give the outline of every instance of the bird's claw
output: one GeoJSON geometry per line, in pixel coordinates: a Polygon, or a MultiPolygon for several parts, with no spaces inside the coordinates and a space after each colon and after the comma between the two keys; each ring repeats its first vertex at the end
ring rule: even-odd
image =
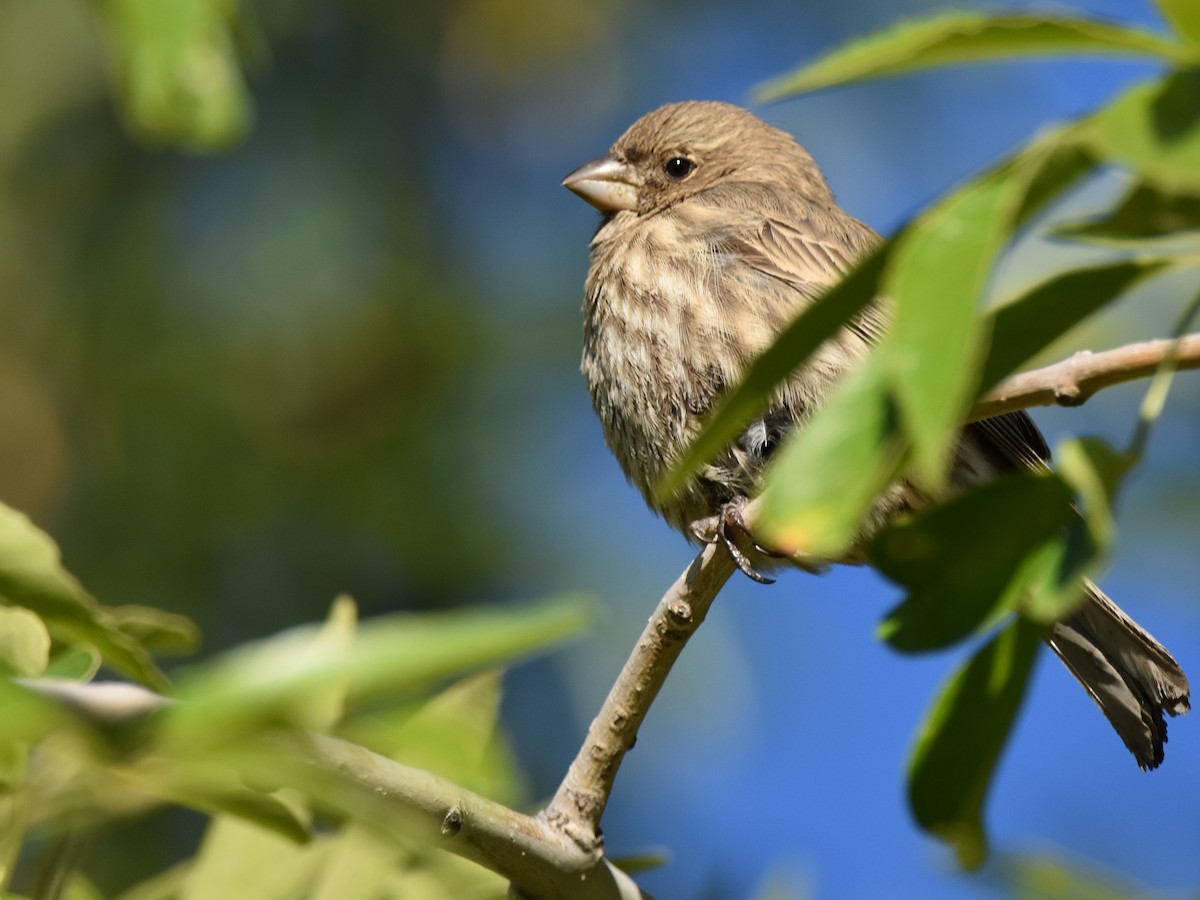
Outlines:
{"type": "Polygon", "coordinates": [[[736,566],[744,575],[761,584],[774,584],[774,579],[759,572],[738,545],[737,540],[738,535],[744,535],[751,540],[756,551],[766,556],[779,557],[781,555],[763,547],[755,542],[743,516],[745,502],[744,498],[738,498],[722,505],[717,515],[698,520],[691,524],[691,531],[700,541],[710,544],[720,541],[725,546],[736,566]]]}

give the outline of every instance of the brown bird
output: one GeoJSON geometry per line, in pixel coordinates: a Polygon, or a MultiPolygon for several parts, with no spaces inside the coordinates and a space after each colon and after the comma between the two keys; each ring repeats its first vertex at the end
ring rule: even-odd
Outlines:
{"type": "MultiPolygon", "coordinates": [[[[610,449],[653,510],[686,535],[704,540],[723,539],[744,572],[758,576],[736,544],[742,505],[757,493],[766,461],[790,429],[804,425],[837,380],[864,358],[887,326],[887,303],[880,299],[829,340],[778,389],[766,412],[670,499],[655,498],[654,487],[696,435],[707,412],[786,325],[820,293],[839,280],[880,237],[841,209],[812,157],[793,138],[738,107],[718,102],[686,102],[663,106],[636,121],[604,156],[573,171],[562,183],[604,214],[590,245],[591,261],[585,288],[582,369],[610,449]]],[[[1051,629],[1046,642],[1098,704],[1143,770],[1161,763],[1167,735],[1164,712],[1174,716],[1189,709],[1188,679],[1171,654],[1088,580],[1083,608],[1051,629]]],[[[964,427],[950,480],[958,489],[1012,470],[1045,467],[1050,450],[1027,414],[1011,413],[964,427]]],[[[918,491],[900,481],[875,503],[859,543],[894,515],[922,504],[918,491]]],[[[853,550],[844,562],[862,562],[861,554],[853,550]]]]}

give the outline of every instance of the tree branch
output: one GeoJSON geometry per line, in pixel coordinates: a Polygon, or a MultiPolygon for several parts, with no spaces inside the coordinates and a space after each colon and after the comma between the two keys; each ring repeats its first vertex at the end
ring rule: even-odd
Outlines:
{"type": "Polygon", "coordinates": [[[582,849],[588,852],[601,846],[598,827],[623,756],[632,747],[643,720],[687,641],[704,620],[716,596],[736,568],[722,543],[707,545],[663,596],[590,728],[584,742],[552,800],[540,816],[571,838],[582,849]]]}
{"type": "MultiPolygon", "coordinates": [[[[632,879],[605,859],[599,846],[587,851],[542,817],[526,815],[480,796],[430,772],[407,766],[342,739],[307,732],[277,731],[262,734],[267,753],[236,753],[224,762],[235,767],[244,781],[261,789],[296,788],[311,797],[317,807],[368,825],[386,834],[421,839],[430,845],[468,859],[511,881],[519,897],[538,900],[651,900],[632,879]]],[[[16,679],[18,684],[51,699],[86,722],[105,729],[143,721],[173,706],[173,702],[139,685],[116,682],[82,683],[50,678],[16,679]]]]}
{"type": "Polygon", "coordinates": [[[970,415],[971,422],[1031,407],[1056,405],[1079,406],[1101,389],[1125,382],[1151,376],[1168,355],[1173,353],[1177,369],[1200,369],[1200,334],[1192,334],[1178,340],[1168,339],[1146,341],[1096,353],[1082,351],[1066,360],[1007,378],[977,402],[970,415]]]}
{"type": "Polygon", "coordinates": [[[651,900],[630,877],[610,863],[599,850],[585,851],[539,816],[526,815],[482,797],[429,772],[400,764],[350,742],[319,734],[307,734],[290,757],[303,763],[310,770],[298,779],[317,801],[337,810],[350,785],[359,793],[351,811],[360,822],[366,813],[371,825],[393,832],[402,823],[406,835],[425,838],[430,845],[468,859],[510,880],[518,897],[534,900],[651,900]]]}

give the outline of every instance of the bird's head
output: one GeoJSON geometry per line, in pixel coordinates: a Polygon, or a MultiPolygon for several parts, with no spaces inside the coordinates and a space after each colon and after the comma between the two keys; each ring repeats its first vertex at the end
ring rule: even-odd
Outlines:
{"type": "Polygon", "coordinates": [[[578,168],[563,180],[563,185],[609,216],[625,209],[645,216],[661,211],[721,184],[733,182],[753,182],[770,184],[823,203],[833,201],[829,189],[810,155],[790,135],[769,125],[742,107],[714,101],[690,101],[665,105],[641,117],[615,142],[609,153],[578,168]]]}

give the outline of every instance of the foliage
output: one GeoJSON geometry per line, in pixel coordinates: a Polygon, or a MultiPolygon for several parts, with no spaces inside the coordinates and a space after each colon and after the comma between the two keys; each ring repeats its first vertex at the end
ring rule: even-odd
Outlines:
{"type": "Polygon", "coordinates": [[[212,817],[196,857],[121,895],[128,898],[258,896],[364,897],[502,897],[506,883],[480,868],[436,853],[406,834],[402,821],[382,830],[351,784],[319,784],[290,753],[287,738],[310,732],[352,735],[360,745],[425,768],[504,803],[520,800],[517,771],[497,733],[501,672],[492,667],[559,641],[582,626],[582,605],[571,599],[450,613],[393,615],[358,624],[353,601],[339,597],[323,627],[301,627],[182,670],[171,683],[147,660],[160,635],[192,631],[179,616],[144,609],[136,619],[95,603],[61,567],[54,543],[17,512],[0,509],[0,581],[0,666],[18,679],[3,682],[0,701],[6,711],[0,731],[5,791],[1,799],[0,879],[11,892],[42,857],[33,891],[47,897],[47,873],[72,896],[96,896],[65,850],[107,824],[173,802],[205,812],[212,817]],[[102,664],[172,692],[174,701],[114,683],[97,685],[90,695],[79,689],[102,664]],[[72,679],[47,677],[77,669],[79,657],[96,661],[72,679]],[[108,697],[111,706],[98,710],[87,697],[108,697]]]}
{"type": "MultiPolygon", "coordinates": [[[[1159,6],[1174,30],[1170,37],[1087,20],[943,13],[859,39],[762,88],[762,99],[777,99],[839,84],[951,64],[1055,52],[1146,56],[1160,62],[1165,70],[1087,117],[1044,133],[917,215],[796,321],[750,371],[663,486],[669,487],[762,408],[775,385],[877,292],[894,299],[894,323],[869,366],[842,384],[815,420],[780,449],[764,494],[760,527],[772,545],[810,559],[835,558],[854,540],[872,500],[901,470],[931,496],[943,496],[957,432],[976,399],[1062,334],[1150,277],[1200,263],[1200,6],[1165,2],[1159,6]],[[1058,227],[1058,237],[1111,248],[1111,258],[1066,269],[1014,296],[994,300],[987,289],[998,258],[1031,221],[1081,182],[1113,167],[1128,173],[1126,196],[1092,221],[1058,227]]],[[[1059,448],[1057,468],[982,486],[884,530],[873,542],[871,560],[909,596],[882,624],[881,636],[899,650],[925,651],[996,633],[964,662],[933,704],[914,748],[909,777],[909,799],[917,822],[954,844],[964,865],[977,865],[985,856],[983,805],[989,779],[1020,707],[1036,644],[1027,637],[1077,603],[1073,580],[1102,568],[1114,538],[1112,509],[1123,478],[1133,469],[1161,404],[1149,397],[1132,441],[1121,451],[1095,438],[1069,441],[1059,448]]],[[[1183,331],[1200,296],[1181,316],[1183,331]]]]}

